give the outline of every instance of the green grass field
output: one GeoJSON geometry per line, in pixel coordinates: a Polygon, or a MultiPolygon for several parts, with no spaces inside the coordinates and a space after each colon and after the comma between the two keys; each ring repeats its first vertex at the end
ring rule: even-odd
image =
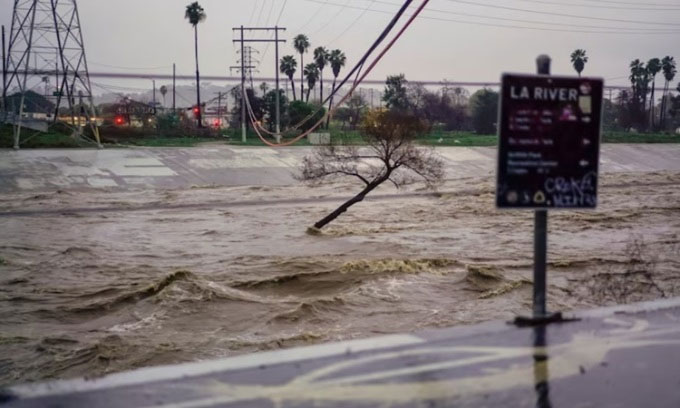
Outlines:
{"type": "MultiPolygon", "coordinates": [[[[21,140],[21,148],[69,148],[94,147],[95,144],[77,140],[66,134],[50,131],[46,133],[38,132],[28,129],[22,129],[21,140]]],[[[4,124],[0,126],[0,148],[13,148],[13,131],[11,125],[4,124]]]]}
{"type": "MultiPolygon", "coordinates": [[[[237,146],[266,146],[253,131],[248,131],[246,143],[241,141],[241,133],[237,130],[228,130],[223,132],[222,136],[214,138],[204,137],[165,137],[154,134],[144,135],[136,131],[135,137],[126,137],[118,143],[107,143],[105,136],[103,140],[105,146],[137,146],[160,147],[191,147],[206,143],[221,143],[237,146]]],[[[415,140],[418,144],[430,146],[459,146],[463,147],[482,146],[495,146],[497,142],[497,135],[478,135],[471,132],[453,132],[437,130],[415,140]]],[[[68,135],[52,131],[44,133],[23,129],[21,148],[67,148],[94,147],[93,143],[77,140],[68,135]]],[[[604,131],[603,136],[603,143],[680,143],[680,135],[665,133],[633,133],[604,131]]],[[[358,131],[335,129],[330,129],[332,139],[338,144],[361,145],[363,141],[358,131]]],[[[12,127],[8,125],[1,125],[0,130],[0,147],[9,148],[13,147],[12,127]]],[[[294,144],[296,146],[310,146],[306,138],[294,144]]],[[[287,136],[284,141],[292,138],[287,136]]]]}

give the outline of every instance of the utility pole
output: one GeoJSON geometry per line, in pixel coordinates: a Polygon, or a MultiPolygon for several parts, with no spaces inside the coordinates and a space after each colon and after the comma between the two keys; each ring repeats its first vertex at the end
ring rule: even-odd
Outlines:
{"type": "Polygon", "coordinates": [[[241,65],[241,92],[242,90],[241,99],[241,114],[242,136],[242,142],[245,143],[246,141],[246,111],[245,100],[246,96],[245,83],[245,67],[244,52],[244,28],[241,24],[240,31],[240,35],[241,65]]]}
{"type": "Polygon", "coordinates": [[[156,114],[156,88],[155,79],[152,79],[153,87],[153,108],[153,112],[155,116],[156,114]]]}
{"type": "MultiPolygon", "coordinates": [[[[280,143],[280,91],[278,62],[279,60],[279,53],[278,40],[279,26],[274,26],[275,38],[275,101],[275,131],[277,139],[277,143],[280,143]]],[[[4,26],[3,28],[3,39],[4,37],[4,26]]]]}
{"type": "Polygon", "coordinates": [[[3,107],[3,111],[7,111],[6,89],[7,77],[6,53],[6,42],[5,27],[6,26],[2,25],[2,58],[3,80],[3,92],[2,97],[3,107]]]}
{"type": "MultiPolygon", "coordinates": [[[[247,42],[263,42],[261,43],[272,42],[275,44],[275,62],[274,66],[276,75],[276,127],[277,141],[280,140],[280,112],[279,89],[280,86],[279,79],[278,59],[279,55],[279,43],[284,43],[287,41],[278,38],[278,32],[287,30],[285,28],[276,26],[274,27],[248,27],[240,26],[240,28],[233,28],[233,30],[240,30],[240,39],[235,39],[234,42],[240,42],[241,48],[241,59],[242,99],[242,138],[245,142],[245,105],[244,101],[245,95],[245,65],[244,61],[245,57],[244,52],[244,43],[247,42]],[[274,31],[274,39],[245,39],[244,34],[244,30],[251,31],[266,31],[264,32],[274,31]]],[[[251,88],[252,86],[252,73],[251,75],[251,88]]]]}
{"type": "Polygon", "coordinates": [[[173,113],[177,112],[176,111],[176,65],[177,64],[173,63],[173,113]]]}
{"type": "Polygon", "coordinates": [[[227,110],[226,107],[226,103],[228,100],[228,92],[219,92],[217,93],[218,105],[217,114],[220,125],[221,125],[222,121],[223,114],[222,113],[222,106],[221,102],[223,97],[225,100],[225,111],[227,110]]]}

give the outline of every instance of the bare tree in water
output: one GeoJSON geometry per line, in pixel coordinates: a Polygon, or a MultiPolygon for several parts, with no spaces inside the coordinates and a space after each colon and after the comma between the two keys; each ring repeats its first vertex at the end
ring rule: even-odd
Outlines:
{"type": "Polygon", "coordinates": [[[443,180],[443,163],[439,156],[430,148],[417,148],[413,143],[415,136],[428,132],[428,125],[420,119],[404,112],[376,110],[367,113],[360,127],[361,134],[366,146],[338,146],[332,145],[319,147],[311,154],[304,158],[298,179],[312,185],[316,185],[341,177],[357,178],[365,186],[359,193],[322,219],[313,225],[319,230],[345,212],[353,205],[362,201],[372,191],[383,183],[388,181],[398,188],[420,180],[425,182],[428,187],[433,188],[443,180]]]}

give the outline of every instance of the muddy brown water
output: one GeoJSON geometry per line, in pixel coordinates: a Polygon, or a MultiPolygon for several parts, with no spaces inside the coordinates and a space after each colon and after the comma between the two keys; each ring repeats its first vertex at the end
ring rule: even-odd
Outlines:
{"type": "MultiPolygon", "coordinates": [[[[193,361],[329,341],[503,319],[531,311],[532,212],[495,210],[490,177],[473,177],[447,182],[438,196],[412,196],[364,202],[354,207],[319,234],[309,234],[306,228],[342,201],[296,202],[295,200],[349,195],[357,187],[344,183],[313,189],[301,186],[209,188],[145,191],[88,190],[6,194],[0,200],[4,212],[36,210],[31,216],[0,216],[0,384],[98,375],[146,366],[193,361]],[[256,205],[262,201],[285,200],[284,204],[256,205]],[[244,200],[248,205],[226,206],[244,200]],[[107,211],[81,211],[104,207],[107,211]]],[[[598,211],[551,211],[549,225],[549,307],[553,310],[568,310],[680,295],[680,172],[604,175],[598,211]]],[[[395,193],[387,187],[377,194],[395,193]]]]}

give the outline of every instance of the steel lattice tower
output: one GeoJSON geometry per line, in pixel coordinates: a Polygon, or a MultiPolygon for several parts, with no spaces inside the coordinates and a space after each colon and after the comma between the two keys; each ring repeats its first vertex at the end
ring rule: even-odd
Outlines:
{"type": "Polygon", "coordinates": [[[17,150],[22,142],[21,129],[26,127],[45,131],[48,124],[62,122],[74,129],[74,137],[92,139],[101,147],[96,121],[82,32],[76,0],[15,0],[6,62],[7,72],[6,80],[3,84],[3,99],[5,107],[5,120],[14,124],[14,146],[17,150]],[[88,126],[92,133],[87,138],[82,130],[88,126]],[[45,98],[36,98],[37,93],[45,98]]]}

